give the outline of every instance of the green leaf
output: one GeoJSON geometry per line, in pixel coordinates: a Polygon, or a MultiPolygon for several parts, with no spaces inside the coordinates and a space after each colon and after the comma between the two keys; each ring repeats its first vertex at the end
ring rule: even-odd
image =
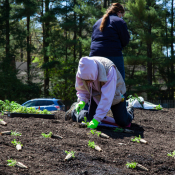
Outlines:
{"type": "Polygon", "coordinates": [[[131,141],[140,143],[141,136],[139,134],[139,137],[136,137],[136,135],[134,139],[132,138],[131,137],[131,141]]]}
{"type": "Polygon", "coordinates": [[[175,157],[175,151],[168,153],[167,156],[175,157]]]}
{"type": "Polygon", "coordinates": [[[14,136],[21,136],[22,134],[18,132],[14,131],[14,133],[11,129],[11,135],[14,136]]]}
{"type": "Polygon", "coordinates": [[[14,139],[14,140],[10,142],[15,146],[18,144],[22,146],[24,145],[20,143],[22,142],[18,142],[14,139]]]}
{"type": "Polygon", "coordinates": [[[125,129],[116,127],[115,130],[112,131],[117,132],[123,132],[124,130],[125,129]]]}
{"type": "Polygon", "coordinates": [[[50,138],[52,136],[52,132],[49,132],[49,134],[42,133],[41,135],[46,138],[50,138]]]}
{"type": "Polygon", "coordinates": [[[95,148],[95,144],[93,140],[92,143],[89,139],[88,145],[89,147],[94,148],[95,148]]]}
{"type": "Polygon", "coordinates": [[[14,167],[16,165],[17,161],[12,159],[6,161],[9,163],[6,165],[14,167]]]}
{"type": "Polygon", "coordinates": [[[129,162],[126,164],[127,168],[134,168],[132,169],[136,168],[137,164],[138,163],[134,162],[129,163],[129,162]]]}

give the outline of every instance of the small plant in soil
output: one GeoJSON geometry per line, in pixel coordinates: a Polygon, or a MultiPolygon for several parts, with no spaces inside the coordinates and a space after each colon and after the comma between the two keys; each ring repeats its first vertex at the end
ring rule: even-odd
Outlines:
{"type": "Polygon", "coordinates": [[[75,152],[73,151],[70,152],[66,151],[64,152],[68,154],[67,155],[64,160],[67,161],[68,161],[73,158],[75,158],[75,154],[74,156],[75,152]]]}
{"type": "Polygon", "coordinates": [[[11,166],[13,167],[16,166],[17,162],[16,160],[11,159],[6,161],[9,163],[6,165],[11,166]]]}
{"type": "Polygon", "coordinates": [[[170,156],[174,158],[175,156],[175,151],[168,153],[167,156],[170,156]]]}
{"type": "Polygon", "coordinates": [[[103,150],[97,145],[95,145],[94,140],[92,143],[89,139],[88,146],[96,150],[101,152],[103,150]]]}
{"type": "Polygon", "coordinates": [[[85,117],[84,116],[84,121],[81,122],[87,126],[89,126],[89,122],[87,122],[87,118],[85,117]]]}
{"type": "Polygon", "coordinates": [[[115,130],[112,131],[117,132],[123,132],[124,130],[125,129],[116,127],[115,130]]]}
{"type": "Polygon", "coordinates": [[[49,134],[42,133],[41,135],[45,138],[50,138],[52,136],[52,132],[49,132],[49,134]]]}
{"type": "Polygon", "coordinates": [[[141,136],[139,134],[139,137],[135,136],[134,140],[133,138],[131,138],[131,141],[140,143],[141,136]]]}
{"type": "Polygon", "coordinates": [[[130,102],[134,101],[135,100],[136,100],[140,103],[143,108],[144,108],[143,103],[137,95],[136,93],[135,96],[135,97],[131,95],[128,96],[130,102]]]}
{"type": "Polygon", "coordinates": [[[65,150],[65,152],[67,155],[70,154],[72,155],[72,158],[75,158],[75,151],[73,151],[69,152],[65,150]]]}
{"type": "Polygon", "coordinates": [[[155,109],[158,110],[162,110],[163,109],[160,105],[160,104],[156,106],[155,109]]]}
{"type": "Polygon", "coordinates": [[[88,146],[94,149],[95,148],[95,144],[93,140],[92,143],[89,139],[88,146]]]}
{"type": "Polygon", "coordinates": [[[28,167],[23,164],[24,163],[18,162],[15,160],[11,159],[6,161],[9,163],[6,165],[10,166],[15,167],[13,166],[18,166],[18,167],[27,169],[28,167]]]}
{"type": "Polygon", "coordinates": [[[94,135],[95,135],[96,131],[97,130],[90,130],[90,133],[94,135]]]}
{"type": "Polygon", "coordinates": [[[4,120],[2,119],[0,119],[0,122],[4,120]]]}
{"type": "Polygon", "coordinates": [[[130,162],[132,163],[127,162],[126,167],[128,168],[132,168],[132,169],[136,168],[137,164],[136,162],[130,162]]]}
{"type": "Polygon", "coordinates": [[[17,142],[15,139],[12,141],[11,142],[14,146],[19,145],[21,145],[22,148],[23,144],[20,143],[22,142],[17,142]]]}
{"type": "Polygon", "coordinates": [[[100,131],[92,130],[89,132],[94,135],[97,134],[98,136],[99,137],[101,133],[100,131]]]}
{"type": "Polygon", "coordinates": [[[22,134],[18,132],[14,131],[14,133],[11,129],[11,135],[14,136],[21,136],[22,134]]]}

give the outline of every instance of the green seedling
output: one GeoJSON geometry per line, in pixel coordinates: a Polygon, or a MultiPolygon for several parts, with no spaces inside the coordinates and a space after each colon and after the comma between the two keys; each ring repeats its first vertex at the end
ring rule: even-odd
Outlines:
{"type": "Polygon", "coordinates": [[[132,168],[132,169],[136,168],[137,164],[136,162],[130,162],[132,163],[127,162],[126,166],[128,167],[126,168],[132,168]]]}
{"type": "Polygon", "coordinates": [[[46,110],[45,108],[43,111],[33,108],[35,107],[29,107],[21,106],[17,109],[13,110],[14,113],[21,113],[36,114],[51,114],[51,112],[46,110]]]}
{"type": "Polygon", "coordinates": [[[93,140],[92,143],[89,139],[88,146],[94,149],[96,145],[95,144],[93,140]]]}
{"type": "Polygon", "coordinates": [[[90,130],[90,133],[94,135],[95,135],[96,131],[97,130],[90,130]]]}
{"type": "Polygon", "coordinates": [[[89,126],[89,122],[87,122],[87,118],[85,117],[84,116],[84,121],[81,122],[83,123],[87,126],[89,126]]]}
{"type": "Polygon", "coordinates": [[[100,130],[99,132],[98,130],[96,133],[98,136],[98,138],[101,134],[100,130]]]}
{"type": "Polygon", "coordinates": [[[3,119],[0,119],[0,121],[3,121],[3,119]]]}
{"type": "Polygon", "coordinates": [[[11,135],[14,136],[21,136],[22,134],[18,132],[14,131],[14,133],[11,129],[11,135]]]}
{"type": "Polygon", "coordinates": [[[131,141],[140,143],[141,136],[139,134],[139,137],[136,137],[136,135],[134,139],[132,138],[131,137],[131,141]]]}
{"type": "Polygon", "coordinates": [[[20,143],[22,142],[17,142],[15,139],[12,141],[11,142],[14,146],[19,145],[21,145],[22,148],[23,144],[20,143]]]}
{"type": "Polygon", "coordinates": [[[137,95],[136,93],[135,96],[135,97],[131,95],[128,96],[130,102],[134,101],[135,100],[136,100],[140,103],[143,108],[144,108],[143,103],[137,95]]]}
{"type": "Polygon", "coordinates": [[[10,112],[19,108],[20,106],[21,108],[21,105],[13,101],[10,102],[9,100],[5,100],[5,101],[0,100],[0,110],[2,113],[3,116],[4,114],[4,112],[10,112]]]}
{"type": "Polygon", "coordinates": [[[125,129],[116,127],[115,130],[112,131],[117,132],[123,132],[124,130],[125,129]]]}
{"type": "Polygon", "coordinates": [[[160,105],[160,104],[156,106],[155,109],[158,110],[162,110],[163,109],[160,105]]]}
{"type": "Polygon", "coordinates": [[[75,151],[71,151],[71,152],[66,151],[64,152],[68,154],[66,155],[71,154],[72,154],[72,157],[75,158],[75,151]]]}
{"type": "Polygon", "coordinates": [[[41,135],[46,138],[50,138],[52,136],[52,132],[49,132],[49,134],[42,133],[41,135]]]}
{"type": "Polygon", "coordinates": [[[175,151],[168,153],[167,156],[175,157],[175,151]]]}
{"type": "Polygon", "coordinates": [[[11,159],[6,161],[9,163],[6,165],[11,166],[13,167],[16,166],[17,162],[16,160],[11,159]]]}
{"type": "Polygon", "coordinates": [[[92,130],[89,132],[93,134],[93,135],[97,134],[98,136],[99,137],[101,133],[100,131],[92,130]]]}

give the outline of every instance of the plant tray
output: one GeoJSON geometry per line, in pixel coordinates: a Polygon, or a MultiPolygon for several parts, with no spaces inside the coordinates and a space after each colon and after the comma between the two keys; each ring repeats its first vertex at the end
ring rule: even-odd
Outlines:
{"type": "Polygon", "coordinates": [[[31,117],[38,118],[51,119],[55,119],[54,114],[33,114],[19,113],[8,113],[8,115],[7,116],[12,118],[15,117],[20,117],[27,118],[31,117]]]}

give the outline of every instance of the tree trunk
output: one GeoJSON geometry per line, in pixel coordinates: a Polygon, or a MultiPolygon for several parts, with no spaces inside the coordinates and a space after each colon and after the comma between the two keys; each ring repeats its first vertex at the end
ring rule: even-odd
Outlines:
{"type": "Polygon", "coordinates": [[[29,44],[30,40],[29,42],[30,28],[30,16],[27,16],[27,34],[28,32],[27,39],[27,70],[28,82],[32,81],[31,80],[30,71],[31,62],[30,51],[30,42],[29,44]]]}
{"type": "MultiPolygon", "coordinates": [[[[65,99],[65,108],[66,110],[68,106],[67,93],[66,88],[67,90],[66,86],[67,88],[67,75],[65,78],[65,84],[64,93],[66,98],[65,99]]],[[[68,39],[67,34],[68,36],[68,32],[67,28],[68,30],[67,26],[65,31],[66,41],[66,46],[65,55],[66,53],[65,58],[65,62],[67,65],[67,55],[68,45],[67,47],[68,43],[67,45],[68,39]]],[[[66,24],[67,22],[67,14],[68,16],[67,7],[67,0],[66,1],[66,24]]],[[[67,70],[65,69],[64,68],[64,73],[67,74],[67,70]]]]}
{"type": "MultiPolygon", "coordinates": [[[[173,41],[174,41],[173,36],[174,38],[173,33],[173,21],[174,23],[173,18],[174,15],[173,10],[173,0],[172,1],[171,16],[171,62],[172,60],[171,69],[171,82],[175,81],[174,80],[174,54],[173,41]]],[[[173,100],[174,100],[174,88],[175,87],[171,86],[171,92],[170,99],[173,100]]]]}
{"type": "MultiPolygon", "coordinates": [[[[147,42],[147,56],[149,59],[147,63],[147,77],[148,85],[152,85],[152,43],[148,41],[147,42]]],[[[150,34],[148,35],[151,35],[151,25],[149,20],[150,20],[148,17],[148,31],[146,31],[150,34]]],[[[150,6],[151,6],[151,2],[148,0],[147,5],[150,6]]]]}
{"type": "MultiPolygon", "coordinates": [[[[152,85],[152,62],[150,59],[147,63],[147,80],[149,85],[152,85]]],[[[152,57],[152,51],[151,44],[147,44],[147,57],[151,59],[152,57]]]]}
{"type": "Polygon", "coordinates": [[[10,45],[9,36],[10,31],[8,30],[10,30],[9,27],[9,11],[10,9],[9,4],[9,0],[6,0],[6,58],[10,57],[9,56],[9,43],[10,45]]]}
{"type": "Polygon", "coordinates": [[[21,46],[21,63],[23,60],[23,48],[21,46]]]}
{"type": "MultiPolygon", "coordinates": [[[[43,23],[43,42],[44,58],[44,63],[47,63],[49,61],[49,57],[47,55],[47,48],[49,45],[48,41],[47,40],[48,36],[49,38],[49,21],[47,21],[43,23]]],[[[47,68],[44,73],[44,95],[45,97],[49,96],[49,72],[47,68]]],[[[45,12],[46,14],[49,10],[49,0],[45,0],[45,12]]]]}
{"type": "MultiPolygon", "coordinates": [[[[80,15],[79,20],[79,36],[81,39],[82,35],[82,15],[80,15]]],[[[80,40],[79,45],[79,60],[82,56],[82,45],[80,40]]]]}
{"type": "Polygon", "coordinates": [[[107,0],[104,0],[103,8],[106,8],[107,6],[107,0]]]}
{"type": "MultiPolygon", "coordinates": [[[[73,39],[75,43],[74,46],[74,53],[73,51],[74,59],[74,64],[76,60],[76,41],[77,37],[76,24],[76,14],[74,11],[74,26],[75,24],[74,29],[74,38],[73,39]]],[[[74,0],[74,5],[76,5],[76,0],[74,0]]],[[[74,68],[74,72],[75,74],[75,70],[74,68]]]]}

